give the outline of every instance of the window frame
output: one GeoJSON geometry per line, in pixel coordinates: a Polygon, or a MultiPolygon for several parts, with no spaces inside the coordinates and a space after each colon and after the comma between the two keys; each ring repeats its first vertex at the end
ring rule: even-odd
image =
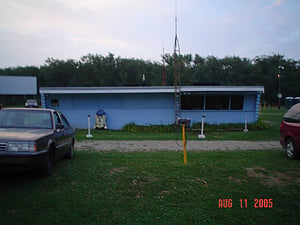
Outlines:
{"type": "Polygon", "coordinates": [[[185,94],[181,95],[181,110],[186,111],[242,111],[244,108],[244,102],[245,96],[241,94],[236,95],[234,94],[226,94],[222,95],[218,94],[185,94]],[[199,99],[198,103],[197,99],[199,99]]]}

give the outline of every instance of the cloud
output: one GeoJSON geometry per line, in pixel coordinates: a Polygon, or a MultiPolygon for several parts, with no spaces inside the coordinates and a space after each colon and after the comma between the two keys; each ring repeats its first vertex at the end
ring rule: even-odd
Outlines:
{"type": "MultiPolygon", "coordinates": [[[[0,65],[27,64],[33,64],[37,65],[48,57],[61,58],[78,58],[89,53],[96,53],[104,55],[109,52],[122,57],[130,57],[156,60],[160,60],[163,46],[166,54],[172,52],[174,43],[174,20],[175,12],[174,1],[167,0],[53,0],[10,0],[1,2],[0,15],[0,65]]],[[[205,56],[213,54],[218,57],[239,53],[246,57],[251,57],[262,54],[268,54],[273,52],[285,54],[294,51],[293,57],[299,55],[300,50],[298,42],[300,34],[298,27],[300,20],[298,16],[300,5],[299,0],[247,0],[241,1],[227,0],[226,4],[220,0],[205,1],[193,0],[179,0],[178,5],[178,35],[182,54],[195,53],[205,56]]]]}
{"type": "Polygon", "coordinates": [[[285,0],[275,0],[272,4],[273,7],[277,7],[281,5],[284,1],[285,0]]]}
{"type": "Polygon", "coordinates": [[[265,7],[265,8],[269,9],[270,8],[277,8],[283,4],[285,0],[273,0],[273,2],[265,7]]]}
{"type": "Polygon", "coordinates": [[[100,45],[105,46],[108,48],[115,48],[130,49],[130,47],[132,47],[129,43],[123,40],[108,38],[97,38],[79,37],[70,37],[72,38],[68,38],[68,41],[74,42],[75,45],[100,45]]]}

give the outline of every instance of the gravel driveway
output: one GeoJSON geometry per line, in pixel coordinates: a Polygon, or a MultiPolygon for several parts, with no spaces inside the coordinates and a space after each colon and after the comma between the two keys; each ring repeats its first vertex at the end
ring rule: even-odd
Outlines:
{"type": "MultiPolygon", "coordinates": [[[[182,141],[172,141],[174,140],[166,141],[107,141],[98,141],[90,140],[88,141],[84,141],[76,142],[75,146],[75,150],[85,150],[104,151],[108,151],[112,150],[129,152],[127,151],[182,151],[183,147],[182,141]]],[[[280,150],[281,148],[279,141],[259,141],[255,142],[251,141],[187,141],[187,151],[204,151],[219,150],[223,151],[238,150],[275,150],[273,149],[280,150]]]]}

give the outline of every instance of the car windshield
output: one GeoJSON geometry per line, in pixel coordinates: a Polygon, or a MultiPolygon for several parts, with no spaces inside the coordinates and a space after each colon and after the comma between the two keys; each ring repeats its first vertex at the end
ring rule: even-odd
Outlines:
{"type": "Polygon", "coordinates": [[[51,113],[49,111],[33,110],[0,110],[0,128],[27,128],[48,129],[52,129],[51,117],[51,113]]]}

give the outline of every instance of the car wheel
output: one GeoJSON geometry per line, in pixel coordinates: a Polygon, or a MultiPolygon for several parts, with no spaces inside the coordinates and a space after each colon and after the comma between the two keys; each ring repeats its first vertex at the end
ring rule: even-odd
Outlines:
{"type": "Polygon", "coordinates": [[[52,149],[49,149],[47,153],[45,162],[42,169],[42,175],[46,177],[51,175],[54,164],[54,154],[52,149]]]}
{"type": "Polygon", "coordinates": [[[297,153],[294,141],[292,140],[294,139],[288,138],[286,142],[285,149],[286,156],[291,159],[296,159],[297,157],[297,153]]]}
{"type": "Polygon", "coordinates": [[[68,152],[66,153],[65,157],[69,159],[72,159],[74,156],[74,141],[73,141],[68,152]]]}

